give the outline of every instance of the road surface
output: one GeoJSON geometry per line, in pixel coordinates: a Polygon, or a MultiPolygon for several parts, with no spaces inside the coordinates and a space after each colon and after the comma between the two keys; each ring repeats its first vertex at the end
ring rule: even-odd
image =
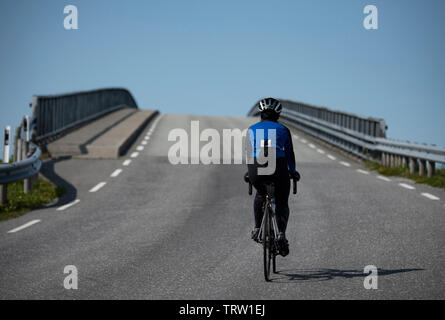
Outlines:
{"type": "Polygon", "coordinates": [[[171,165],[166,154],[172,142],[167,141],[168,132],[176,127],[190,130],[190,120],[199,120],[201,129],[246,128],[256,120],[251,118],[217,117],[164,114],[146,140],[146,135],[153,123],[144,132],[125,156],[118,160],[97,160],[63,159],[45,165],[59,181],[66,185],[68,192],[63,199],[47,208],[34,211],[18,218],[0,223],[0,299],[365,299],[445,299],[445,192],[398,178],[385,179],[331,150],[318,144],[300,132],[292,130],[298,169],[303,177],[296,196],[290,195],[291,214],[287,233],[290,243],[290,256],[278,259],[278,273],[270,284],[263,280],[261,247],[249,238],[253,224],[252,201],[242,177],[246,170],[244,165],[171,165]],[[372,264],[378,268],[378,290],[364,289],[364,267],[372,264]],[[64,289],[64,267],[73,264],[78,270],[78,290],[64,289]]]}

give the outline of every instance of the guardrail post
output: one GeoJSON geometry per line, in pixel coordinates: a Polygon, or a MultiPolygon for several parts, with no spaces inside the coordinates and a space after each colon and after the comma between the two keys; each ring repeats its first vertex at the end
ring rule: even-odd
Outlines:
{"type": "Polygon", "coordinates": [[[390,166],[391,168],[395,167],[395,157],[392,153],[390,156],[390,166]]]}
{"type": "Polygon", "coordinates": [[[0,205],[3,205],[7,203],[7,184],[3,184],[5,185],[0,185],[0,205]]]}
{"type": "Polygon", "coordinates": [[[428,161],[427,174],[428,177],[432,177],[435,173],[435,162],[431,161],[428,161]]]}
{"type": "Polygon", "coordinates": [[[424,176],[425,174],[426,164],[426,160],[420,159],[419,162],[419,174],[420,176],[424,176]]]}
{"type": "Polygon", "coordinates": [[[402,158],[402,167],[405,168],[407,167],[407,159],[404,155],[402,158]]]}
{"type": "Polygon", "coordinates": [[[416,172],[418,168],[417,167],[417,160],[414,158],[410,158],[409,160],[410,174],[415,174],[415,172],[416,172]]]}

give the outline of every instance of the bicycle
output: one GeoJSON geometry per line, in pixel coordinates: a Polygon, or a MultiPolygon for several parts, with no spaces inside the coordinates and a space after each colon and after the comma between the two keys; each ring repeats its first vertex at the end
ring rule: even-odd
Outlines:
{"type": "MultiPolygon", "coordinates": [[[[267,282],[271,281],[270,277],[271,263],[272,261],[272,267],[273,273],[277,273],[276,268],[276,256],[279,254],[277,234],[278,236],[278,230],[275,212],[275,185],[271,182],[265,182],[266,190],[266,199],[263,205],[263,217],[259,233],[256,241],[263,245],[264,275],[267,282]]],[[[297,179],[293,179],[293,194],[297,193],[297,179]]],[[[249,180],[249,195],[252,195],[252,185],[249,180]]]]}

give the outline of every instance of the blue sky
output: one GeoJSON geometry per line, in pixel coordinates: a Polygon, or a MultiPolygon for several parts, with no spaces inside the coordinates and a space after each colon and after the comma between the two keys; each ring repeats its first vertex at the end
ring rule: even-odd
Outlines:
{"type": "Polygon", "coordinates": [[[358,0],[244,1],[118,1],[114,0],[56,1],[1,0],[0,5],[0,91],[1,95],[0,127],[17,125],[23,115],[29,113],[28,105],[33,94],[53,94],[113,86],[125,87],[131,91],[141,108],[159,108],[162,112],[244,116],[259,97],[272,96],[300,101],[364,115],[384,118],[389,126],[388,135],[393,138],[445,145],[444,125],[445,121],[445,35],[445,0],[385,0],[363,1],[358,0]],[[63,27],[63,7],[69,4],[75,4],[79,11],[79,30],[66,31],[63,27]],[[363,29],[363,9],[368,4],[376,5],[379,11],[379,30],[370,31],[363,29]]]}

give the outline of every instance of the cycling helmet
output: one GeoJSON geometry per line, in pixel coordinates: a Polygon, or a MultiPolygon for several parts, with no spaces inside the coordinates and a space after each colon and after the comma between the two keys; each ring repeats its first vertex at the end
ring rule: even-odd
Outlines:
{"type": "Polygon", "coordinates": [[[273,98],[266,98],[261,100],[260,100],[258,108],[260,112],[266,111],[267,110],[271,110],[278,114],[280,114],[282,110],[282,107],[281,102],[273,98]]]}

